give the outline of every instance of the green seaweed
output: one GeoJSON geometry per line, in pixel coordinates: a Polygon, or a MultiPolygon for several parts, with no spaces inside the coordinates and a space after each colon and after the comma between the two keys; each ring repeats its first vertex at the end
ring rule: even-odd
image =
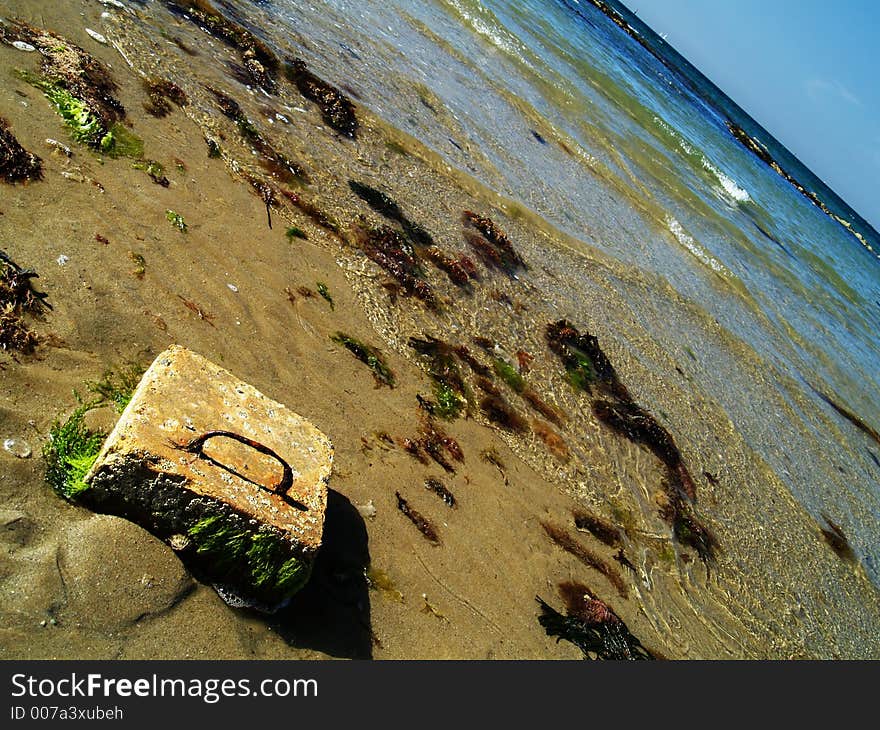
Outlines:
{"type": "Polygon", "coordinates": [[[452,387],[440,380],[435,380],[434,387],[434,394],[437,402],[433,405],[433,413],[439,417],[446,420],[456,420],[467,405],[466,401],[455,392],[452,387]]]}
{"type": "Polygon", "coordinates": [[[186,234],[188,227],[183,217],[178,213],[170,209],[166,210],[166,219],[182,232],[186,234]]]}
{"type": "Polygon", "coordinates": [[[238,528],[218,514],[213,514],[199,520],[188,529],[187,533],[196,547],[197,553],[201,555],[209,555],[212,562],[212,569],[222,573],[232,571],[246,554],[249,547],[249,533],[245,530],[238,528]]]}
{"type": "Polygon", "coordinates": [[[220,147],[217,141],[210,138],[205,139],[208,150],[208,157],[211,159],[216,159],[221,158],[222,155],[220,147]]]}
{"type": "Polygon", "coordinates": [[[196,552],[210,560],[211,571],[218,575],[242,577],[255,594],[277,601],[283,600],[299,590],[308,580],[310,573],[308,565],[299,557],[291,554],[291,548],[280,535],[265,526],[254,533],[243,527],[231,516],[214,513],[200,519],[188,528],[187,533],[196,547],[196,552]]]}
{"type": "Polygon", "coordinates": [[[114,123],[101,140],[100,145],[101,150],[110,157],[114,159],[124,157],[138,160],[143,157],[144,149],[144,141],[121,123],[114,123]]]}
{"type": "Polygon", "coordinates": [[[497,376],[503,380],[511,389],[518,393],[522,393],[526,387],[526,382],[519,372],[511,365],[500,358],[493,358],[493,369],[497,376]]]}
{"type": "Polygon", "coordinates": [[[332,297],[329,293],[327,285],[323,282],[316,282],[318,294],[330,304],[331,310],[335,310],[335,306],[334,301],[332,297]]]}
{"type": "Polygon", "coordinates": [[[104,433],[90,431],[85,425],[84,416],[95,404],[81,404],[64,423],[56,420],[50,429],[48,441],[45,445],[42,452],[47,465],[45,477],[47,481],[57,494],[69,500],[75,500],[90,487],[83,479],[94,464],[104,441],[104,433]]]}
{"type": "Polygon", "coordinates": [[[91,111],[85,102],[75,97],[68,91],[58,84],[38,80],[34,85],[41,89],[46,97],[61,117],[76,141],[95,147],[104,148],[108,132],[104,129],[98,116],[91,111]]]}
{"type": "Polygon", "coordinates": [[[152,160],[139,160],[132,164],[133,168],[144,172],[156,183],[168,188],[170,182],[164,174],[164,167],[158,161],[152,160]]]}
{"type": "Polygon", "coordinates": [[[378,385],[387,385],[393,388],[395,381],[393,373],[378,350],[359,341],[341,332],[331,336],[331,340],[342,345],[356,357],[370,368],[378,385]]]}
{"type": "Polygon", "coordinates": [[[17,69],[13,72],[20,79],[40,90],[60,116],[76,142],[85,144],[114,158],[127,157],[138,159],[143,156],[143,141],[119,122],[106,126],[99,113],[85,100],[77,96],[58,81],[52,81],[24,70],[17,69]]]}
{"type": "Polygon", "coordinates": [[[290,226],[287,230],[285,234],[288,239],[292,242],[293,238],[303,239],[304,240],[308,238],[306,234],[301,228],[294,226],[290,226]]]}
{"type": "Polygon", "coordinates": [[[86,382],[87,390],[101,399],[94,405],[99,405],[110,402],[118,413],[122,413],[130,401],[144,371],[142,367],[136,363],[128,363],[115,370],[111,368],[104,372],[100,380],[86,382]]]}

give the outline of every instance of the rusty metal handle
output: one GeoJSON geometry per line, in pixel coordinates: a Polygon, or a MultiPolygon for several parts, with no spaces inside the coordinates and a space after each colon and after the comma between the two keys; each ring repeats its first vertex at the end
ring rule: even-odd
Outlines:
{"type": "Polygon", "coordinates": [[[275,459],[281,464],[283,471],[280,481],[272,487],[267,487],[257,482],[251,482],[263,489],[279,495],[286,503],[300,510],[308,510],[307,506],[295,500],[287,494],[293,483],[292,469],[289,465],[279,454],[269,447],[259,442],[234,432],[222,430],[211,430],[203,433],[184,444],[178,444],[178,447],[187,452],[196,454],[199,458],[204,458],[228,470],[228,468],[203,452],[204,446],[209,439],[217,437],[225,437],[239,442],[275,459]]]}

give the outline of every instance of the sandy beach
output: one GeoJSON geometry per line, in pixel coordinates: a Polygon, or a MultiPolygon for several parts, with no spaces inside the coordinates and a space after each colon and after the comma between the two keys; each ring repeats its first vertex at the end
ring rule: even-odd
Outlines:
{"type": "MultiPolygon", "coordinates": [[[[30,446],[27,459],[0,450],[0,658],[172,658],[581,659],[581,648],[546,634],[536,596],[565,615],[565,583],[584,585],[658,659],[877,657],[880,602],[862,566],[835,553],[817,524],[749,447],[717,400],[687,384],[697,358],[660,345],[661,314],[672,301],[672,319],[689,316],[687,305],[597,251],[576,250],[570,238],[446,164],[417,140],[374,117],[345,86],[344,71],[330,81],[352,100],[359,125],[354,140],[327,125],[317,105],[279,74],[275,94],[249,88],[229,69],[243,54],[157,3],[150,5],[4,0],[0,14],[58,34],[106,65],[126,112],[125,123],[144,143],[142,159],[159,161],[168,185],[158,184],[128,157],[111,158],[72,140],[42,92],[6,70],[39,71],[39,54],[0,44],[0,112],[23,147],[42,158],[42,180],[0,186],[0,248],[17,264],[40,274],[33,284],[53,307],[39,317],[24,316],[40,340],[33,353],[0,351],[0,439],[15,437],[30,446]],[[72,413],[89,383],[132,362],[143,368],[171,343],[189,347],[310,420],[333,441],[335,457],[323,545],[311,580],[286,608],[271,616],[227,605],[211,586],[193,576],[170,547],[130,522],[65,502],[45,483],[41,452],[53,423],[72,413]],[[575,389],[547,337],[547,325],[563,319],[596,336],[629,400],[655,416],[681,453],[680,460],[658,458],[657,450],[596,418],[596,396],[575,389]],[[383,192],[450,257],[469,256],[479,275],[461,286],[426,259],[423,274],[437,302],[433,308],[382,269],[363,244],[364,230],[400,226],[358,196],[350,180],[383,192]],[[426,361],[409,343],[412,337],[465,345],[519,422],[492,415],[490,385],[457,359],[474,399],[454,420],[431,419],[460,445],[464,461],[442,464],[406,452],[429,418],[419,399],[438,398],[426,361]],[[526,263],[513,273],[487,265],[469,244],[464,210],[492,219],[526,263]],[[233,100],[264,141],[304,171],[292,183],[260,163],[259,147],[220,106],[212,89],[233,100]],[[379,385],[368,368],[331,337],[342,332],[380,350],[394,374],[394,388],[379,385]],[[147,78],[172,80],[187,98],[161,118],[147,112],[147,78]],[[694,498],[681,497],[693,530],[689,538],[670,521],[670,476],[684,470],[693,484],[694,498]],[[583,279],[583,311],[558,311],[554,295],[561,270],[576,270],[583,279]],[[398,507],[397,492],[436,528],[438,544],[428,541],[398,507]],[[576,516],[585,513],[614,526],[617,537],[605,543],[576,516]],[[439,479],[455,497],[454,509],[424,486],[427,478],[439,479]],[[522,397],[523,385],[496,362],[513,367],[535,398],[522,397]],[[638,317],[628,304],[640,295],[647,304],[638,317]],[[182,215],[187,230],[174,226],[167,211],[182,215]],[[67,144],[70,158],[45,140],[67,144]]],[[[756,403],[771,391],[749,350],[717,330],[716,347],[754,376],[756,403]]],[[[109,432],[118,414],[106,405],[87,414],[88,427],[109,432]]]]}

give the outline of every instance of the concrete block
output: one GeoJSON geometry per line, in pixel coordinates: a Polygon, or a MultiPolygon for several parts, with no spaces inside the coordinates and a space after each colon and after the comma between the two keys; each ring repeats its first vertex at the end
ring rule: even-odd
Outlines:
{"type": "Polygon", "coordinates": [[[89,486],[77,499],[96,510],[128,518],[151,531],[187,557],[215,583],[267,606],[277,605],[305,584],[321,542],[333,453],[329,439],[308,421],[206,359],[182,347],[173,346],[158,356],[147,370],[85,480],[89,486]]]}

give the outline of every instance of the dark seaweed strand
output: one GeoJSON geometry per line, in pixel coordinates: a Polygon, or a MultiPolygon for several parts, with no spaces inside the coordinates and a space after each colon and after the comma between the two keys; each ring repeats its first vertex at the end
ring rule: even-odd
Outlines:
{"type": "Polygon", "coordinates": [[[575,616],[564,616],[550,606],[537,595],[536,600],[542,610],[538,619],[548,636],[556,637],[557,641],[562,640],[569,641],[580,648],[586,659],[615,660],[626,660],[633,661],[654,659],[653,655],[629,631],[623,622],[619,620],[596,623],[587,622],[575,616]]]}
{"type": "Polygon", "coordinates": [[[398,509],[413,523],[426,539],[435,544],[439,544],[439,537],[435,529],[422,515],[412,508],[399,492],[395,492],[398,509]]]}

